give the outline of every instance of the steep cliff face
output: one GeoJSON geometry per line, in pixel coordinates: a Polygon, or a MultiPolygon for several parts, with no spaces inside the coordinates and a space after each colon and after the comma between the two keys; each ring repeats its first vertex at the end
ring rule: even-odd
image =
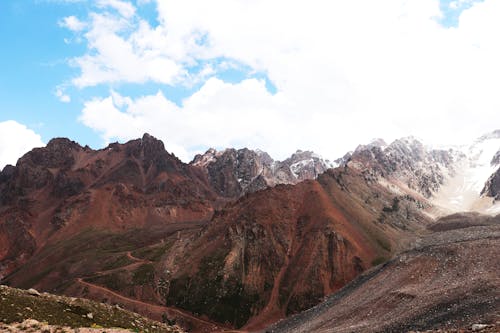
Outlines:
{"type": "Polygon", "coordinates": [[[309,151],[298,151],[289,158],[281,162],[275,161],[266,153],[258,150],[254,151],[245,148],[239,150],[229,149],[219,152],[210,148],[205,154],[196,156],[191,164],[205,171],[211,185],[220,196],[231,198],[237,198],[246,193],[250,193],[280,184],[295,184],[308,179],[313,179],[334,165],[309,151]]]}

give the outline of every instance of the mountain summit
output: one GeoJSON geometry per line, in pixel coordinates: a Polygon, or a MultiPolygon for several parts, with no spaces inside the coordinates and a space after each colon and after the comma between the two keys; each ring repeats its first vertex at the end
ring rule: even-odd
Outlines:
{"type": "Polygon", "coordinates": [[[265,152],[259,150],[239,149],[226,149],[220,152],[212,148],[201,155],[197,155],[190,164],[204,170],[207,175],[209,182],[220,196],[232,198],[236,198],[246,193],[250,193],[280,184],[296,184],[307,179],[314,179],[329,168],[333,167],[333,164],[310,151],[298,151],[284,161],[275,161],[265,152]]]}

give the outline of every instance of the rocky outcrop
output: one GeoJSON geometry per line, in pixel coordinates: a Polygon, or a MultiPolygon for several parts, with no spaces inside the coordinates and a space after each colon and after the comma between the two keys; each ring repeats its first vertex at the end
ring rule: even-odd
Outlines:
{"type": "Polygon", "coordinates": [[[485,186],[481,192],[481,195],[483,195],[494,198],[496,200],[500,200],[500,167],[495,173],[490,176],[485,185],[485,186]]]}
{"type": "Polygon", "coordinates": [[[211,185],[220,196],[231,198],[237,198],[246,193],[250,193],[280,184],[296,184],[307,179],[314,179],[333,165],[328,161],[309,151],[298,151],[289,158],[283,161],[275,161],[266,153],[259,150],[254,151],[246,148],[238,150],[230,148],[220,152],[210,148],[205,154],[195,156],[191,164],[205,170],[211,185]]]}

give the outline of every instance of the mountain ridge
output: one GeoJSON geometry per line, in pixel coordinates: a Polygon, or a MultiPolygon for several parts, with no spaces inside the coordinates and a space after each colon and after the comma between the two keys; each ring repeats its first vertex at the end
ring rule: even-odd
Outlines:
{"type": "Polygon", "coordinates": [[[203,154],[196,155],[190,164],[202,168],[207,174],[209,181],[219,194],[225,197],[238,197],[246,193],[250,193],[280,184],[295,184],[307,179],[313,179],[334,165],[313,152],[298,150],[284,161],[276,161],[268,154],[260,150],[251,150],[247,148],[238,149],[230,148],[220,151],[210,148],[203,154]]]}
{"type": "Polygon", "coordinates": [[[74,296],[121,300],[137,311],[148,314],[147,308],[154,308],[156,319],[165,308],[186,328],[201,332],[221,328],[259,329],[275,321],[313,306],[366,270],[409,248],[434,218],[463,205],[449,206],[457,191],[470,190],[472,203],[482,200],[481,212],[496,207],[494,199],[498,194],[497,178],[487,173],[496,169],[497,135],[487,135],[464,151],[430,149],[414,138],[402,138],[388,144],[380,140],[361,146],[339,162],[339,167],[329,169],[329,164],[315,153],[298,151],[288,159],[277,163],[264,151],[245,149],[209,150],[186,164],[166,151],[161,141],[146,134],[141,138],[122,144],[114,143],[100,150],[93,150],[68,139],[55,138],[45,148],[37,148],[23,156],[15,166],[9,166],[0,172],[0,278],[14,286],[52,291],[74,296]],[[470,187],[456,188],[457,179],[474,180],[478,170],[482,177],[470,187]]]}

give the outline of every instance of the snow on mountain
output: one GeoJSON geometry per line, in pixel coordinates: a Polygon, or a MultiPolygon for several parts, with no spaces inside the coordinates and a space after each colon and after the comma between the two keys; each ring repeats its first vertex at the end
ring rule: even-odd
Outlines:
{"type": "Polygon", "coordinates": [[[388,145],[380,140],[374,140],[370,144],[358,146],[354,152],[346,154],[343,158],[338,160],[342,166],[349,166],[362,170],[366,181],[376,181],[399,195],[406,194],[424,197],[433,207],[428,213],[435,216],[462,211],[476,211],[491,214],[500,213],[500,129],[481,137],[468,146],[442,148],[438,149],[424,145],[418,140],[412,137],[401,138],[388,145]]]}
{"type": "Polygon", "coordinates": [[[500,131],[495,131],[479,138],[469,146],[460,148],[464,155],[463,158],[457,160],[454,165],[455,173],[445,181],[442,187],[435,194],[432,199],[433,203],[453,212],[462,211],[476,211],[493,214],[500,212],[500,203],[496,202],[490,197],[486,195],[481,195],[486,183],[499,167],[498,161],[495,157],[500,149],[500,131]]]}

